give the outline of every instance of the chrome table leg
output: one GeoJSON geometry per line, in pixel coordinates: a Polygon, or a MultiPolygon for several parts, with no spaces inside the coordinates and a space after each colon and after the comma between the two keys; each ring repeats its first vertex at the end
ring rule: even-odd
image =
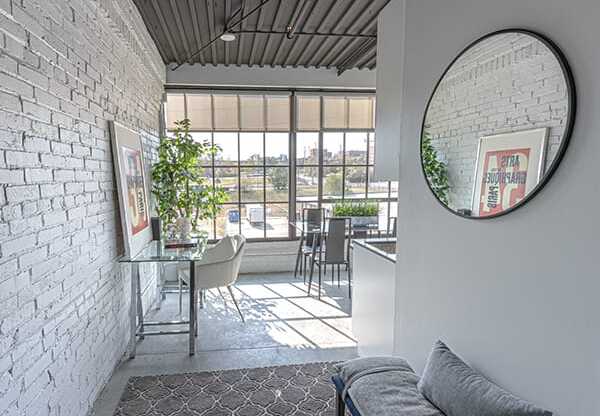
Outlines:
{"type": "Polygon", "coordinates": [[[195,261],[191,260],[190,263],[189,277],[190,275],[189,284],[189,355],[191,356],[195,354],[195,347],[196,319],[196,312],[195,291],[196,293],[195,284],[195,261]]]}

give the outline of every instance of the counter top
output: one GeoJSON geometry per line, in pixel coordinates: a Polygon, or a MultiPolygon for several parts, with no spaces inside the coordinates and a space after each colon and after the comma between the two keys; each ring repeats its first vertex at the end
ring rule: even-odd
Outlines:
{"type": "Polygon", "coordinates": [[[356,239],[352,241],[352,245],[357,245],[366,249],[392,262],[396,262],[396,238],[377,238],[375,239],[356,239]]]}

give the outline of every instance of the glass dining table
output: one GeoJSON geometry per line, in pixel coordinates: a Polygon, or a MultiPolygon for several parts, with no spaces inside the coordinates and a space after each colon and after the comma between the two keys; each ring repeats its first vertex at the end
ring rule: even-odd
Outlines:
{"type": "Polygon", "coordinates": [[[130,358],[134,358],[136,354],[136,346],[138,338],[142,340],[145,336],[158,335],[189,334],[189,355],[195,355],[195,339],[197,332],[195,276],[196,262],[202,260],[207,246],[206,238],[195,238],[195,247],[173,248],[167,248],[164,241],[151,241],[137,254],[133,256],[124,256],[119,259],[119,263],[126,263],[131,265],[131,301],[129,314],[131,326],[129,354],[130,358]],[[140,263],[189,263],[189,320],[159,321],[144,321],[140,280],[140,263]],[[187,325],[189,329],[157,330],[146,330],[147,327],[160,327],[174,325],[187,325]]]}

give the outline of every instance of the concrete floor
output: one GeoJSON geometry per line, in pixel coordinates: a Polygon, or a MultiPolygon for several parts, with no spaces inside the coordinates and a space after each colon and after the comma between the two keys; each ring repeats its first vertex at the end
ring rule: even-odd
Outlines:
{"type": "MultiPolygon", "coordinates": [[[[205,308],[199,311],[199,333],[196,345],[196,354],[190,358],[187,352],[187,335],[171,335],[147,337],[138,343],[136,358],[122,363],[118,368],[96,402],[92,414],[96,416],[112,416],[129,377],[139,375],[169,374],[222,369],[246,368],[309,362],[346,360],[357,356],[356,344],[351,331],[351,303],[349,299],[345,272],[341,277],[341,287],[331,283],[330,273],[323,283],[321,300],[317,300],[315,287],[308,298],[306,291],[306,286],[301,279],[294,279],[290,273],[241,276],[236,285],[234,292],[246,320],[243,324],[226,290],[221,290],[227,299],[222,298],[216,290],[208,292],[205,308]]],[[[151,312],[147,319],[154,320],[178,320],[178,294],[169,293],[159,309],[151,312]]],[[[183,313],[187,314],[187,294],[184,294],[183,313]]]]}

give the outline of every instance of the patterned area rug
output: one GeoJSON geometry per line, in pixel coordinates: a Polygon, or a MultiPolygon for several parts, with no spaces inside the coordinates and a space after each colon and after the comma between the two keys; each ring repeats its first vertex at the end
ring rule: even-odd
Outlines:
{"type": "Polygon", "coordinates": [[[310,364],[207,372],[171,375],[135,377],[129,379],[126,389],[115,412],[114,416],[235,416],[287,415],[306,416],[335,415],[335,390],[330,379],[333,363],[312,363],[310,364]]]}

